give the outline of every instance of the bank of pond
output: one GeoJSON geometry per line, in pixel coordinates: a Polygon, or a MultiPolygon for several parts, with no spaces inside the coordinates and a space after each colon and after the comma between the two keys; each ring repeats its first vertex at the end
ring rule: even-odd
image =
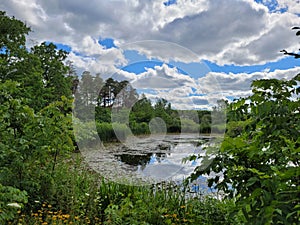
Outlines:
{"type": "Polygon", "coordinates": [[[44,196],[39,196],[36,198],[29,198],[27,203],[23,202],[23,207],[19,208],[22,204],[6,206],[0,210],[2,217],[9,208],[11,215],[11,219],[7,215],[7,219],[1,217],[2,224],[44,224],[75,224],[79,225],[86,224],[182,224],[242,224],[241,218],[231,216],[231,211],[235,203],[230,200],[221,200],[213,196],[201,194],[201,192],[196,193],[190,198],[186,198],[187,192],[192,192],[192,190],[184,189],[177,187],[172,184],[165,182],[154,185],[131,185],[118,183],[108,180],[92,170],[83,162],[80,154],[74,154],[72,159],[67,162],[62,162],[58,164],[53,176],[53,185],[44,196]]]}

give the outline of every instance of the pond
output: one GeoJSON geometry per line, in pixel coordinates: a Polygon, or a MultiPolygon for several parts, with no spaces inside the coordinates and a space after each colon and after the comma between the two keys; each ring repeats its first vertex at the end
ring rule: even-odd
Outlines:
{"type": "MultiPolygon", "coordinates": [[[[195,168],[201,164],[201,159],[191,161],[183,162],[183,159],[192,155],[205,155],[204,146],[210,144],[214,138],[210,136],[202,136],[194,134],[180,134],[178,135],[152,135],[149,137],[136,137],[128,138],[124,143],[111,143],[103,145],[96,149],[90,149],[83,151],[83,155],[90,166],[96,171],[102,175],[107,179],[123,183],[129,183],[137,185],[148,183],[149,184],[164,182],[171,182],[180,183],[193,172],[195,168]]],[[[199,177],[197,184],[194,188],[208,189],[206,185],[206,177],[199,177]]]]}

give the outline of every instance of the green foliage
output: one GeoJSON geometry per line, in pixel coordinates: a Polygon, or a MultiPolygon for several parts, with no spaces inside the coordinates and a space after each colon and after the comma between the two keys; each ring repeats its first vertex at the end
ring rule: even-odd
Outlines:
{"type": "Polygon", "coordinates": [[[57,50],[55,45],[51,43],[48,44],[44,43],[38,46],[34,46],[29,52],[25,46],[26,36],[30,30],[24,23],[14,18],[7,17],[3,11],[0,14],[1,31],[0,40],[0,80],[4,81],[11,80],[19,82],[19,91],[18,96],[26,99],[28,105],[36,111],[38,111],[53,101],[59,101],[62,95],[71,98],[72,77],[66,77],[65,75],[69,68],[63,63],[66,58],[66,52],[61,50],[57,50]]]}
{"type": "Polygon", "coordinates": [[[64,60],[65,60],[67,56],[67,52],[61,50],[57,50],[56,46],[52,43],[47,44],[45,42],[40,45],[33,47],[31,53],[39,59],[42,72],[42,77],[44,86],[43,93],[46,102],[51,102],[60,100],[62,95],[70,98],[71,96],[72,77],[67,77],[64,75],[68,72],[68,67],[64,64],[64,60]]]}
{"type": "Polygon", "coordinates": [[[300,171],[299,166],[300,140],[299,87],[300,75],[298,75],[290,80],[258,80],[253,82],[252,87],[253,95],[245,99],[238,100],[229,105],[229,124],[226,136],[216,155],[212,164],[204,170],[196,169],[193,177],[213,172],[223,172],[224,179],[221,180],[219,176],[212,177],[208,183],[229,194],[229,197],[235,197],[237,206],[236,212],[243,212],[245,223],[250,224],[299,224],[299,202],[300,187],[299,179],[300,171]]]}
{"type": "Polygon", "coordinates": [[[51,189],[52,182],[51,173],[55,168],[57,158],[62,155],[73,150],[73,144],[71,138],[72,134],[70,130],[71,124],[71,118],[63,113],[69,111],[68,104],[70,108],[70,101],[64,98],[59,102],[54,102],[38,113],[34,113],[33,109],[27,106],[22,99],[19,99],[14,96],[17,91],[18,84],[11,81],[7,81],[0,85],[0,112],[2,116],[0,118],[1,123],[0,128],[0,149],[1,153],[0,168],[0,179],[1,183],[27,191],[30,197],[35,198],[50,194],[49,190],[51,189]]]}
{"type": "Polygon", "coordinates": [[[95,121],[83,122],[77,118],[73,118],[73,124],[74,134],[76,138],[76,142],[84,146],[92,146],[96,139],[98,134],[95,128],[95,121]]]}
{"type": "Polygon", "coordinates": [[[233,218],[230,214],[230,208],[234,203],[231,201],[227,201],[223,203],[219,200],[209,197],[186,200],[184,198],[180,193],[176,193],[165,190],[159,191],[154,194],[150,192],[147,189],[143,188],[139,190],[137,189],[123,197],[120,203],[116,204],[112,202],[105,210],[106,219],[105,224],[192,224],[221,224],[240,224],[238,218],[233,218]]]}
{"type": "Polygon", "coordinates": [[[27,193],[24,191],[20,191],[19,189],[9,186],[3,186],[0,182],[0,222],[1,224],[5,224],[12,220],[16,217],[17,213],[17,211],[21,209],[26,204],[28,200],[27,197],[27,193]]]}
{"type": "Polygon", "coordinates": [[[135,103],[131,110],[131,118],[138,123],[143,123],[141,122],[149,123],[151,119],[152,119],[154,115],[154,111],[150,100],[145,97],[147,96],[143,95],[140,100],[135,103]]]}
{"type": "Polygon", "coordinates": [[[233,203],[230,201],[222,202],[219,200],[208,197],[190,199],[186,199],[186,193],[180,191],[180,189],[171,189],[167,185],[161,189],[157,186],[152,187],[148,186],[135,186],[120,184],[108,181],[101,178],[96,174],[88,170],[82,163],[80,155],[74,155],[69,161],[59,161],[56,169],[53,174],[53,178],[55,185],[52,191],[52,195],[46,199],[42,199],[33,203],[32,210],[27,214],[22,213],[19,217],[26,224],[41,224],[45,221],[49,224],[67,224],[71,222],[74,224],[170,224],[174,223],[177,224],[239,224],[238,221],[230,217],[231,208],[233,203]]]}
{"type": "Polygon", "coordinates": [[[95,120],[99,122],[104,122],[111,123],[111,108],[106,108],[97,106],[96,108],[95,106],[95,120]]]}
{"type": "Polygon", "coordinates": [[[192,133],[199,133],[199,124],[197,124],[197,123],[190,119],[181,119],[181,132],[192,133]]]}
{"type": "Polygon", "coordinates": [[[98,134],[99,137],[101,141],[105,142],[121,140],[125,140],[130,133],[129,128],[124,124],[116,123],[110,124],[112,123],[96,123],[96,127],[98,134]]]}
{"type": "MultiPolygon", "coordinates": [[[[64,66],[65,53],[57,50],[53,44],[44,44],[33,47],[31,52],[26,49],[25,44],[26,39],[25,35],[31,30],[23,22],[6,16],[2,11],[0,17],[1,28],[0,41],[1,52],[0,57],[0,170],[1,196],[1,204],[11,201],[18,203],[26,203],[28,194],[28,206],[25,210],[30,210],[36,201],[49,198],[55,186],[53,177],[59,157],[67,158],[70,152],[74,149],[73,145],[70,114],[72,102],[70,94],[70,78],[64,77],[68,67],[64,66]]],[[[16,215],[11,213],[6,206],[3,206],[4,217],[11,218],[16,215]]]]}
{"type": "Polygon", "coordinates": [[[11,18],[7,16],[5,12],[1,11],[0,12],[0,44],[1,54],[2,58],[5,54],[6,57],[16,55],[16,53],[20,52],[21,51],[25,48],[25,42],[26,40],[25,35],[27,35],[30,30],[24,23],[18,20],[13,17],[11,18]]]}
{"type": "Polygon", "coordinates": [[[200,111],[198,111],[200,120],[200,132],[203,133],[210,133],[211,131],[211,125],[212,121],[211,114],[207,112],[204,111],[204,113],[200,111]]]}
{"type": "Polygon", "coordinates": [[[150,134],[150,132],[148,123],[145,122],[137,123],[134,121],[130,123],[130,127],[131,131],[134,135],[137,135],[150,134]]]}
{"type": "MultiPolygon", "coordinates": [[[[168,130],[176,131],[181,127],[178,115],[167,101],[162,99],[153,107],[148,99],[144,99],[135,106],[130,117],[129,124],[111,123],[111,107],[113,102],[116,108],[121,107],[130,108],[137,99],[136,91],[125,81],[118,82],[112,79],[103,82],[99,75],[92,77],[87,72],[84,76],[84,82],[80,85],[75,77],[75,71],[64,64],[68,53],[57,49],[53,43],[44,43],[29,50],[25,47],[26,35],[30,30],[23,22],[6,16],[4,12],[0,12],[0,156],[0,224],[25,224],[99,224],[200,224],[203,219],[202,215],[195,218],[199,211],[209,211],[209,218],[224,218],[226,224],[227,217],[221,217],[228,214],[227,208],[217,201],[212,201],[201,205],[202,200],[189,202],[185,197],[185,193],[169,189],[159,190],[154,190],[149,187],[138,187],[113,183],[104,180],[84,166],[73,151],[74,136],[72,132],[71,107],[73,102],[71,94],[82,93],[75,105],[84,122],[74,118],[74,123],[79,124],[76,136],[79,142],[93,142],[98,135],[102,141],[110,141],[118,139],[125,139],[129,133],[129,125],[136,134],[149,133],[148,123],[156,116],[160,116],[165,120],[168,130]],[[94,109],[97,105],[95,118],[84,117],[86,110],[94,109]],[[95,125],[90,121],[96,119],[96,132],[90,132],[95,125]],[[106,87],[100,92],[101,87],[106,87]]],[[[186,118],[188,126],[194,124],[195,120],[191,118],[186,118]]],[[[123,121],[125,114],[121,114],[119,119],[123,121]]]]}

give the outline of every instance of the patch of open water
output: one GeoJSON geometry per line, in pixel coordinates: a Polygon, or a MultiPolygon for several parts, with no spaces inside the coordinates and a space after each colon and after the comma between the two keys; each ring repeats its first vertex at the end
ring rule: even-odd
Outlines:
{"type": "MultiPolygon", "coordinates": [[[[197,159],[193,161],[188,161],[184,163],[183,159],[192,155],[205,155],[204,146],[210,143],[213,138],[209,136],[201,136],[194,134],[180,134],[178,135],[152,135],[149,137],[140,137],[128,138],[124,143],[110,143],[102,146],[96,149],[89,149],[84,151],[83,154],[86,160],[91,167],[105,177],[110,180],[123,183],[130,183],[136,185],[145,184],[151,184],[163,182],[171,182],[180,183],[192,173],[197,166],[201,165],[201,159],[197,159]]],[[[200,177],[197,181],[193,183],[191,187],[195,192],[200,190],[206,192],[211,190],[206,186],[206,177],[200,177]]]]}

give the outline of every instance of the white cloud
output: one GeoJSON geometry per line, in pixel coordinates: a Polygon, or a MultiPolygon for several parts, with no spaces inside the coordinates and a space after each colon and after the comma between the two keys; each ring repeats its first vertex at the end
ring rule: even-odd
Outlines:
{"type": "MultiPolygon", "coordinates": [[[[40,42],[46,40],[67,44],[81,52],[90,51],[89,55],[101,51],[102,48],[91,43],[101,37],[110,37],[115,39],[117,43],[123,44],[145,40],[156,40],[173,42],[189,49],[196,53],[200,57],[221,64],[261,64],[267,61],[273,61],[283,56],[276,53],[278,49],[294,47],[298,43],[295,39],[294,35],[289,28],[300,23],[300,19],[290,12],[298,12],[300,4],[296,1],[278,0],[280,6],[288,6],[289,11],[285,13],[269,13],[268,8],[251,0],[230,0],[226,1],[218,0],[178,0],[177,4],[173,4],[167,7],[163,4],[164,0],[141,1],[143,0],[109,1],[93,0],[86,2],[75,0],[66,0],[62,1],[56,0],[50,1],[24,0],[20,1],[12,0],[5,0],[1,4],[1,9],[7,10],[9,14],[26,21],[34,30],[30,37],[40,42]]],[[[151,46],[143,46],[142,50],[149,53],[151,57],[163,58],[167,61],[171,58],[182,61],[195,60],[195,57],[186,57],[180,50],[165,49],[161,52],[151,46]]]]}
{"type": "Polygon", "coordinates": [[[220,64],[248,65],[261,64],[271,61],[275,61],[284,56],[278,52],[282,49],[293,51],[298,49],[299,40],[290,28],[300,24],[300,17],[294,14],[299,12],[300,3],[290,0],[277,0],[280,8],[288,7],[287,12],[282,13],[269,11],[267,7],[250,0],[177,0],[177,3],[167,7],[163,4],[164,0],[153,0],[149,1],[135,0],[104,1],[100,0],[93,0],[84,2],[77,0],[57,0],[49,1],[27,0],[3,0],[0,4],[1,10],[6,10],[8,14],[25,21],[35,31],[30,34],[30,39],[37,42],[48,41],[69,45],[74,52],[70,52],[70,58],[78,69],[79,73],[84,70],[88,70],[95,74],[99,72],[106,78],[111,76],[121,79],[127,79],[139,88],[156,88],[158,94],[174,101],[174,105],[181,107],[189,107],[196,102],[200,105],[204,102],[204,98],[209,98],[209,102],[214,101],[223,95],[234,96],[244,96],[250,94],[250,85],[252,80],[267,77],[289,77],[299,72],[299,68],[287,70],[278,70],[270,73],[264,72],[234,74],[216,73],[209,73],[205,76],[197,80],[182,74],[174,68],[170,68],[165,64],[160,67],[156,67],[138,75],[118,69],[128,63],[124,55],[124,49],[134,49],[151,58],[159,59],[165,62],[199,62],[202,58],[220,64]],[[98,43],[99,38],[114,38],[115,43],[119,48],[106,49],[98,43]],[[207,96],[198,96],[205,93],[207,96]]]}
{"type": "Polygon", "coordinates": [[[279,6],[277,7],[280,8],[287,8],[287,11],[291,13],[299,14],[300,12],[300,4],[299,0],[277,0],[279,6]]]}
{"type": "Polygon", "coordinates": [[[144,41],[140,41],[129,43],[124,44],[120,46],[122,49],[127,50],[134,50],[138,51],[140,55],[145,55],[150,59],[157,59],[165,62],[169,62],[170,60],[174,61],[187,62],[185,63],[194,62],[200,62],[200,57],[196,53],[189,49],[173,42],[169,42],[156,40],[142,40],[144,41]]]}
{"type": "Polygon", "coordinates": [[[45,21],[49,18],[48,17],[46,13],[40,5],[33,1],[19,0],[11,0],[10,2],[13,7],[14,11],[16,11],[21,18],[25,19],[28,24],[35,26],[39,26],[40,23],[41,25],[41,21],[45,21]]]}
{"type": "Polygon", "coordinates": [[[164,64],[161,66],[155,66],[154,69],[148,68],[147,71],[136,76],[136,80],[132,82],[132,85],[137,88],[145,88],[166,89],[172,89],[180,87],[189,86],[195,86],[194,80],[190,77],[186,75],[180,74],[176,68],[171,68],[167,66],[169,65],[164,64]]]}
{"type": "Polygon", "coordinates": [[[286,70],[276,70],[272,72],[264,72],[266,71],[259,72],[249,73],[251,74],[246,73],[232,74],[210,72],[207,76],[198,79],[199,86],[204,92],[208,94],[213,93],[220,93],[224,96],[228,96],[237,97],[247,96],[251,94],[251,89],[250,87],[253,80],[262,79],[290,79],[300,72],[300,67],[290,69],[286,70]],[[218,83],[218,87],[216,90],[216,83],[218,83]]]}

